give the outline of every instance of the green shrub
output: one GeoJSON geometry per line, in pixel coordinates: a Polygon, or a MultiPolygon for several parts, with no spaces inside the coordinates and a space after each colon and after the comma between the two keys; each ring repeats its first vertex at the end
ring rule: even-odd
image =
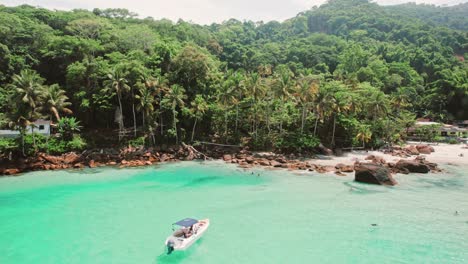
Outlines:
{"type": "Polygon", "coordinates": [[[449,138],[447,141],[447,143],[452,144],[458,144],[459,143],[457,139],[455,138],[449,138]]]}
{"type": "Polygon", "coordinates": [[[19,149],[19,145],[17,143],[15,139],[11,138],[0,138],[0,155],[10,153],[8,152],[13,151],[19,149]]]}
{"type": "Polygon", "coordinates": [[[67,152],[67,143],[64,141],[60,139],[56,138],[50,138],[48,142],[47,147],[45,151],[50,154],[59,154],[67,152]]]}
{"type": "Polygon", "coordinates": [[[145,146],[145,137],[139,137],[128,141],[128,144],[134,147],[145,146]]]}
{"type": "Polygon", "coordinates": [[[75,135],[72,140],[66,143],[67,149],[67,151],[81,151],[85,149],[87,145],[87,144],[84,139],[77,135],[75,135]]]}
{"type": "Polygon", "coordinates": [[[316,137],[312,135],[296,133],[291,133],[289,134],[285,134],[284,136],[277,139],[274,144],[276,148],[282,151],[311,151],[320,144],[320,140],[316,137]]]}

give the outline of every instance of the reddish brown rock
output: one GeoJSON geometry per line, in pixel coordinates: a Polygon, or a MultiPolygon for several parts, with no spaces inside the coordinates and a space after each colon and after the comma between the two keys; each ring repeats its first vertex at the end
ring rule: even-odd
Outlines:
{"type": "Polygon", "coordinates": [[[78,169],[84,168],[84,165],[81,163],[77,163],[72,166],[75,168],[80,168],[78,169]]]}
{"type": "Polygon", "coordinates": [[[372,155],[370,155],[366,157],[365,160],[369,160],[373,162],[372,163],[384,164],[386,163],[385,159],[381,158],[383,157],[372,155]]]}
{"type": "Polygon", "coordinates": [[[3,172],[4,175],[15,175],[21,172],[19,169],[15,168],[8,168],[10,169],[5,169],[3,172]]]}
{"type": "Polygon", "coordinates": [[[419,153],[424,154],[432,154],[430,153],[434,152],[434,148],[432,146],[426,145],[417,145],[416,148],[417,149],[419,153]]]}
{"type": "Polygon", "coordinates": [[[336,171],[335,174],[339,176],[345,176],[347,175],[339,171],[336,171]]]}
{"type": "Polygon", "coordinates": [[[96,165],[94,160],[90,160],[88,164],[88,165],[90,168],[94,168],[98,166],[96,165]]]}
{"type": "Polygon", "coordinates": [[[389,170],[381,164],[371,163],[360,163],[355,165],[355,181],[373,184],[388,185],[396,185],[397,183],[393,178],[389,170]]]}
{"type": "Polygon", "coordinates": [[[145,165],[152,165],[152,162],[150,161],[145,161],[145,165]]]}
{"type": "Polygon", "coordinates": [[[395,167],[399,172],[404,173],[427,173],[431,170],[430,167],[419,160],[400,160],[396,163],[395,167]]]}
{"type": "Polygon", "coordinates": [[[80,155],[79,157],[76,153],[73,152],[69,152],[71,153],[64,154],[63,157],[63,162],[67,164],[73,164],[77,163],[80,159],[80,155]]]}
{"type": "Polygon", "coordinates": [[[354,171],[354,166],[350,165],[346,165],[340,168],[340,170],[341,172],[346,173],[350,173],[354,171]]]}
{"type": "Polygon", "coordinates": [[[226,155],[223,155],[223,160],[226,161],[231,161],[232,160],[232,156],[228,154],[224,154],[226,155]]]}
{"type": "Polygon", "coordinates": [[[270,166],[277,167],[281,167],[281,163],[278,162],[274,160],[271,160],[270,162],[270,166]]]}
{"type": "Polygon", "coordinates": [[[40,157],[48,162],[53,164],[56,165],[57,165],[63,162],[63,158],[54,156],[43,154],[42,153],[40,157]]]}
{"type": "Polygon", "coordinates": [[[266,159],[260,159],[259,161],[258,159],[258,164],[262,166],[270,166],[270,161],[266,159]]]}
{"type": "Polygon", "coordinates": [[[419,155],[419,152],[417,148],[415,147],[417,146],[411,145],[405,147],[405,152],[406,150],[409,154],[414,155],[419,155]]]}

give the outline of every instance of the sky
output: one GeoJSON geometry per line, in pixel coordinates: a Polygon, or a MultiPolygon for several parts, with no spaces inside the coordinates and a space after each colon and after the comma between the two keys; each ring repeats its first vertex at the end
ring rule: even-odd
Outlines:
{"type": "MultiPolygon", "coordinates": [[[[314,6],[318,6],[327,0],[0,0],[0,4],[8,6],[15,6],[23,4],[61,10],[104,8],[125,8],[138,14],[142,18],[150,16],[156,19],[166,18],[175,21],[181,18],[186,21],[190,21],[201,24],[209,24],[215,22],[221,22],[231,18],[235,18],[240,20],[267,21],[276,20],[281,21],[293,17],[298,13],[309,9],[314,6]]],[[[411,2],[441,5],[454,5],[460,3],[466,3],[468,0],[411,0],[411,2]]],[[[375,0],[377,3],[386,5],[410,2],[410,0],[375,0]]]]}

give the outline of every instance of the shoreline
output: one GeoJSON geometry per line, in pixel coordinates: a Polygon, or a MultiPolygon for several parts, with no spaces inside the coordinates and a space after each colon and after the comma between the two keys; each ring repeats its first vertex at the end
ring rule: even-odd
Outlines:
{"type": "Polygon", "coordinates": [[[20,159],[2,164],[0,168],[0,175],[16,175],[30,171],[72,169],[82,169],[86,167],[118,166],[120,168],[147,166],[163,162],[172,162],[196,160],[222,160],[227,163],[235,163],[241,168],[247,169],[255,167],[266,167],[277,169],[286,169],[290,171],[312,171],[320,173],[333,173],[339,176],[348,176],[355,171],[355,165],[372,163],[386,166],[393,174],[400,173],[411,173],[415,171],[406,171],[398,166],[400,160],[431,166],[430,172],[440,172],[436,164],[443,165],[468,166],[468,147],[460,144],[455,145],[443,144],[430,144],[408,145],[404,148],[396,148],[391,152],[363,150],[346,152],[339,156],[316,155],[312,157],[279,154],[268,152],[251,152],[246,150],[230,153],[216,149],[203,154],[190,145],[183,144],[177,149],[169,149],[166,153],[150,149],[128,147],[118,151],[114,149],[89,150],[79,154],[71,152],[57,156],[40,153],[35,157],[27,159],[20,159]],[[413,146],[428,146],[433,150],[422,154],[412,155],[413,146]]]}

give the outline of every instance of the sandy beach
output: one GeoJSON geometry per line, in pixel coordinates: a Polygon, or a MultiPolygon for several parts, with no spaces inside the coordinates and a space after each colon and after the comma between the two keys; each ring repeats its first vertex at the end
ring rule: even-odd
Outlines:
{"type": "MultiPolygon", "coordinates": [[[[435,151],[429,155],[421,154],[419,155],[426,157],[427,161],[436,163],[440,165],[453,165],[468,166],[468,148],[463,148],[467,145],[461,144],[447,144],[419,143],[413,143],[416,144],[426,144],[432,146],[435,151]]],[[[404,158],[384,153],[380,151],[363,151],[359,150],[357,151],[347,152],[342,156],[339,157],[335,156],[319,156],[319,158],[309,160],[311,163],[319,165],[335,166],[336,164],[341,163],[348,165],[354,164],[357,161],[364,161],[367,156],[372,155],[383,157],[388,162],[396,162],[399,160],[404,158]]],[[[406,159],[414,159],[414,156],[406,159]]]]}

